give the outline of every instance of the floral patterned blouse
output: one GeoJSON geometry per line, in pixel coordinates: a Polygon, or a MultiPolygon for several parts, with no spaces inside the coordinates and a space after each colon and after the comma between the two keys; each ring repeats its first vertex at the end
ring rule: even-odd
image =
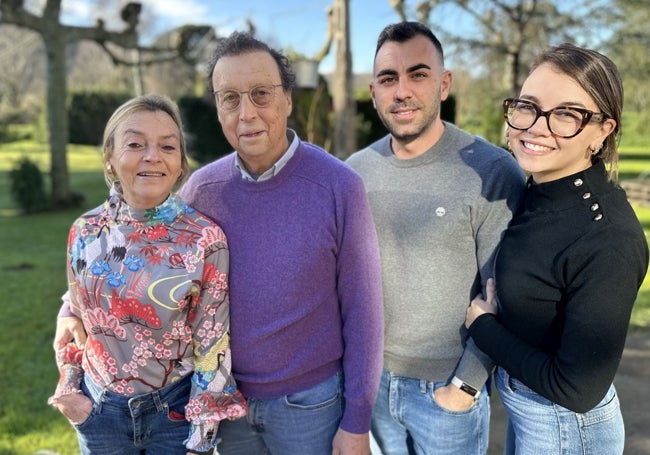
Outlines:
{"type": "Polygon", "coordinates": [[[231,356],[229,342],[229,296],[227,276],[229,264],[229,253],[225,235],[215,223],[173,196],[154,209],[140,210],[129,207],[113,188],[110,197],[103,205],[81,216],[71,227],[68,240],[68,295],[71,311],[82,319],[88,338],[82,352],[72,343],[56,354],[60,377],[52,402],[62,395],[79,392],[83,373],[87,374],[94,383],[113,392],[127,396],[151,392],[192,374],[192,389],[186,409],[186,417],[192,424],[186,447],[205,451],[215,444],[218,422],[225,418],[234,419],[246,414],[246,403],[231,374],[231,356]]]}

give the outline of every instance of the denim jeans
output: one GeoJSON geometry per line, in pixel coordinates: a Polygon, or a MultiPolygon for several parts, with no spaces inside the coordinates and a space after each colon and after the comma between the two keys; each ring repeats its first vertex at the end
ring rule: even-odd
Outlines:
{"type": "Polygon", "coordinates": [[[435,383],[418,379],[399,376],[383,370],[377,401],[374,409],[372,423],[372,433],[384,455],[428,454],[433,455],[481,455],[486,454],[489,440],[489,428],[490,408],[489,397],[485,387],[470,409],[460,412],[450,411],[439,406],[435,400],[435,390],[447,384],[443,382],[435,383]]]}
{"type": "Polygon", "coordinates": [[[537,454],[550,455],[615,455],[623,453],[624,439],[624,426],[618,398],[613,384],[603,399],[594,409],[584,413],[577,413],[556,404],[534,392],[518,380],[510,377],[504,369],[497,368],[497,387],[508,416],[508,427],[504,454],[531,455],[537,454]]]}
{"type": "Polygon", "coordinates": [[[93,402],[93,409],[87,419],[75,426],[82,455],[138,455],[147,454],[186,455],[184,442],[189,435],[190,426],[185,417],[185,406],[188,402],[191,385],[191,374],[182,380],[153,392],[132,397],[124,396],[102,389],[96,385],[86,376],[82,384],[82,390],[93,402]]]}
{"type": "Polygon", "coordinates": [[[332,441],[338,429],[344,406],[342,373],[340,372],[323,382],[307,390],[273,399],[248,398],[248,413],[246,417],[235,421],[222,421],[218,431],[219,442],[217,448],[219,455],[260,455],[264,454],[285,455],[307,454],[312,455],[332,455],[332,441]]]}

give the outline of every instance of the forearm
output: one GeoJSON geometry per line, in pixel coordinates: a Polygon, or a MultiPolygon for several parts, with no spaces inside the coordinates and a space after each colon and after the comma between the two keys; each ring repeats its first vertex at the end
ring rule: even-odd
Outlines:
{"type": "Polygon", "coordinates": [[[477,390],[481,389],[491,374],[495,367],[495,363],[492,358],[480,349],[476,344],[472,338],[468,337],[463,353],[453,374],[464,382],[469,384],[477,390]]]}
{"type": "Polygon", "coordinates": [[[369,432],[371,416],[379,384],[383,362],[384,326],[381,269],[377,236],[364,187],[360,182],[347,193],[349,207],[346,213],[355,213],[340,224],[346,227],[341,239],[337,265],[339,278],[337,284],[340,301],[344,347],[343,362],[346,405],[340,428],[350,433],[361,434],[369,432]]]}

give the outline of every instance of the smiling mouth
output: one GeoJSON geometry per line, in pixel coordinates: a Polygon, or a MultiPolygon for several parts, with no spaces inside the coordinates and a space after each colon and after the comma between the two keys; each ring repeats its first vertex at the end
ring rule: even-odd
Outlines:
{"type": "Polygon", "coordinates": [[[249,138],[256,137],[262,134],[262,131],[255,131],[257,132],[244,133],[240,134],[240,137],[245,138],[249,138]]]}
{"type": "Polygon", "coordinates": [[[550,147],[534,144],[527,142],[523,141],[522,143],[524,147],[534,152],[543,153],[552,151],[553,149],[554,148],[550,147]]]}
{"type": "Polygon", "coordinates": [[[398,115],[408,115],[413,113],[417,110],[414,108],[401,108],[397,109],[391,110],[391,114],[398,115]]]}
{"type": "Polygon", "coordinates": [[[162,172],[141,172],[137,173],[138,176],[147,177],[162,177],[166,176],[166,174],[162,172]]]}

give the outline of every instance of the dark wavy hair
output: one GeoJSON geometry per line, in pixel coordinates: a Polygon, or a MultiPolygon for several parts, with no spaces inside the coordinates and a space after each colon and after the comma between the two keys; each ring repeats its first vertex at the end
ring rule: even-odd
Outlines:
{"type": "Polygon", "coordinates": [[[295,73],[288,60],[282,53],[272,48],[265,43],[255,38],[252,34],[245,32],[233,32],[231,35],[220,40],[214,53],[208,64],[207,79],[208,88],[212,93],[214,90],[212,78],[216,64],[221,57],[242,55],[243,54],[262,51],[270,54],[277,64],[281,79],[282,86],[284,91],[289,91],[295,89],[296,79],[295,73]]]}

